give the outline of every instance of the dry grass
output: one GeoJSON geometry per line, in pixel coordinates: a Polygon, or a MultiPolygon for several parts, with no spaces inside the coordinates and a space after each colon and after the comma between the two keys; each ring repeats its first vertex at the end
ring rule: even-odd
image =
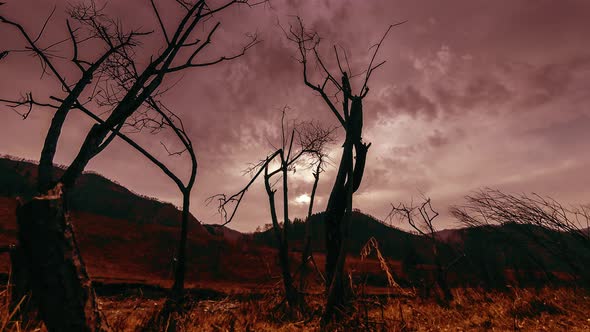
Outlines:
{"type": "Polygon", "coordinates": [[[19,319],[17,310],[20,306],[25,304],[27,300],[26,297],[20,300],[15,309],[10,307],[10,293],[7,287],[4,287],[4,289],[0,290],[0,332],[13,331],[46,331],[42,324],[38,323],[28,322],[30,323],[24,323],[19,319]]]}
{"type": "MultiPolygon", "coordinates": [[[[333,329],[341,331],[367,330],[378,331],[583,331],[590,331],[590,291],[577,289],[526,289],[512,289],[507,292],[486,292],[480,289],[457,289],[453,291],[455,299],[449,307],[441,307],[435,300],[412,297],[375,296],[358,299],[354,304],[355,312],[333,329]]],[[[215,300],[189,300],[183,313],[178,318],[179,331],[318,331],[322,300],[321,296],[309,297],[310,313],[307,317],[291,318],[279,309],[275,309],[280,301],[279,293],[269,293],[250,297],[241,295],[215,300]]],[[[100,299],[101,309],[113,331],[139,331],[153,315],[158,313],[163,304],[163,299],[137,295],[104,297],[100,299]]],[[[10,313],[8,309],[7,294],[4,290],[0,295],[0,331],[44,331],[43,328],[23,328],[19,323],[10,322],[10,313]]]]}
{"type": "Polygon", "coordinates": [[[590,292],[568,289],[544,289],[540,290],[524,289],[514,289],[510,292],[499,292],[487,293],[483,290],[469,289],[453,290],[455,298],[448,308],[441,307],[434,300],[404,299],[390,301],[385,312],[385,316],[393,320],[397,319],[397,324],[390,325],[389,331],[479,331],[483,330],[506,331],[590,331],[590,292]]]}

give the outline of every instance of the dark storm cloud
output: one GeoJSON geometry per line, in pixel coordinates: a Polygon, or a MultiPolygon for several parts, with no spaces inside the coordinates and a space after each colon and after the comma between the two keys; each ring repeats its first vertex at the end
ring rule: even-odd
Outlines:
{"type": "Polygon", "coordinates": [[[449,139],[442,134],[440,130],[435,130],[433,134],[432,135],[428,137],[428,141],[431,146],[435,148],[441,147],[449,143],[449,139]]]}
{"type": "Polygon", "coordinates": [[[549,63],[533,68],[527,78],[528,81],[529,95],[524,98],[523,103],[530,106],[538,106],[556,99],[560,97],[567,96],[570,91],[581,88],[584,89],[587,84],[587,80],[590,76],[590,55],[577,55],[572,58],[562,62],[549,63]],[[585,75],[584,80],[576,80],[579,75],[585,75]]]}
{"type": "Polygon", "coordinates": [[[403,112],[407,112],[413,116],[417,116],[422,115],[430,119],[436,116],[437,109],[435,104],[427,97],[422,94],[413,86],[408,86],[398,91],[391,92],[391,96],[388,96],[392,102],[391,106],[395,109],[403,112]]]}
{"type": "Polygon", "coordinates": [[[443,110],[450,113],[458,113],[458,117],[462,115],[467,111],[481,107],[485,107],[491,110],[493,110],[509,101],[513,94],[501,83],[484,76],[472,78],[465,87],[458,89],[450,89],[443,86],[438,86],[434,87],[436,100],[443,110]]]}

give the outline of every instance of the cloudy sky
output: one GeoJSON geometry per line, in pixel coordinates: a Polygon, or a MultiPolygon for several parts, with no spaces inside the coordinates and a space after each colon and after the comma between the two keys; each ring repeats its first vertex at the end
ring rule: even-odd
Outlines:
{"type": "MultiPolygon", "coordinates": [[[[199,174],[192,201],[192,213],[205,224],[221,222],[214,205],[206,206],[205,199],[213,194],[237,192],[250,178],[241,172],[251,163],[264,158],[272,149],[270,143],[278,141],[282,108],[288,104],[290,121],[318,120],[328,126],[337,122],[320,98],[303,84],[300,64],[294,59],[297,50],[284,36],[279,25],[287,27],[296,15],[321,36],[325,51],[335,44],[347,51],[353,72],[365,70],[372,45],[379,40],[390,24],[408,20],[390,32],[378,56],[387,61],[369,81],[370,93],[365,102],[364,140],[371,143],[364,181],[355,198],[355,207],[379,218],[386,217],[391,203],[408,202],[423,194],[432,198],[435,207],[441,212],[441,228],[457,226],[447,212],[449,205],[461,204],[463,196],[478,188],[491,187],[515,193],[537,193],[551,196],[567,204],[589,204],[590,136],[590,2],[585,0],[515,0],[511,1],[451,0],[394,1],[390,0],[271,0],[270,6],[236,7],[206,23],[206,28],[221,20],[221,28],[206,57],[237,52],[249,33],[256,32],[262,42],[235,61],[170,77],[165,85],[174,87],[163,97],[168,106],[181,115],[198,152],[199,174]]],[[[124,142],[116,141],[90,163],[88,168],[115,180],[134,191],[178,204],[181,196],[172,182],[124,142]]],[[[38,160],[43,140],[52,114],[50,110],[36,109],[25,122],[3,104],[0,109],[0,153],[38,160]]],[[[11,98],[30,90],[37,96],[61,95],[54,77],[41,77],[37,60],[22,53],[11,53],[0,65],[0,98],[11,98]]],[[[57,9],[42,42],[46,46],[65,37],[65,0],[7,0],[0,13],[23,24],[32,34],[36,34],[55,4],[57,9]]],[[[231,227],[248,232],[270,220],[263,182],[257,182],[249,191],[231,227]]],[[[155,30],[156,22],[147,0],[114,1],[106,8],[126,26],[155,30]]],[[[73,159],[91,123],[83,114],[71,113],[63,133],[56,161],[65,165],[73,159]]],[[[167,156],[159,141],[175,147],[171,134],[156,136],[141,134],[132,136],[180,174],[187,173],[187,159],[167,156]]],[[[311,172],[301,169],[290,178],[291,215],[304,217],[307,207],[305,198],[312,188],[311,172]]],[[[324,210],[335,173],[334,166],[321,175],[315,211],[324,210]]],[[[22,43],[13,29],[0,24],[0,49],[22,48],[22,43]]],[[[173,0],[157,0],[170,25],[178,13],[173,0]]],[[[142,54],[156,53],[162,42],[155,33],[142,47],[142,54]]],[[[335,161],[339,160],[340,144],[333,144],[330,154],[335,161]]],[[[72,52],[66,44],[57,50],[69,58],[72,52]]],[[[63,69],[73,78],[75,74],[64,60],[63,69]]],[[[333,65],[332,53],[326,52],[323,56],[333,65]]]]}

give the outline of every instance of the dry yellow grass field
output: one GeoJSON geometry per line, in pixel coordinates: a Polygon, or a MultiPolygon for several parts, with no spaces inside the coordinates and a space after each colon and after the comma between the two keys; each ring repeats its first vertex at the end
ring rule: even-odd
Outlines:
{"type": "MultiPolygon", "coordinates": [[[[503,292],[487,292],[481,289],[454,289],[455,300],[447,307],[442,306],[432,299],[425,299],[411,295],[370,297],[359,299],[354,303],[354,312],[350,314],[338,325],[331,327],[336,331],[590,331],[590,292],[582,289],[513,289],[503,292]]],[[[242,295],[209,300],[188,300],[185,311],[178,319],[179,331],[318,331],[322,296],[308,297],[310,313],[302,317],[290,317],[279,307],[280,297],[278,293],[269,292],[250,297],[242,295]]],[[[101,310],[113,331],[141,331],[163,305],[163,298],[139,294],[101,297],[101,310]]],[[[43,327],[24,327],[17,321],[12,321],[7,302],[7,292],[3,291],[0,299],[2,306],[1,331],[44,331],[43,327]]]]}

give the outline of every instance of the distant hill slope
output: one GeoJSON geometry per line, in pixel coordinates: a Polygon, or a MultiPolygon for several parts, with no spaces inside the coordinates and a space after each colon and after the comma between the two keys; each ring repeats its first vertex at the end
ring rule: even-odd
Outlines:
{"type": "MultiPolygon", "coordinates": [[[[117,219],[123,219],[140,224],[153,224],[173,226],[179,225],[181,216],[178,210],[174,205],[136,194],[119,184],[100,175],[93,173],[85,173],[80,178],[67,199],[71,210],[85,212],[117,219]]],[[[35,191],[35,183],[37,175],[37,165],[29,161],[0,158],[0,196],[11,197],[31,197],[35,191]]],[[[196,230],[204,235],[209,233],[201,226],[197,226],[196,230]]],[[[57,177],[65,172],[56,166],[55,171],[57,177]]],[[[192,222],[197,223],[199,222],[191,215],[192,222]]]]}
{"type": "MultiPolygon", "coordinates": [[[[507,278],[521,282],[529,282],[536,279],[568,279],[568,274],[576,274],[576,266],[583,266],[583,262],[590,264],[590,243],[573,234],[560,232],[540,227],[507,223],[503,225],[444,230],[437,233],[440,243],[438,250],[444,266],[450,266],[451,278],[456,282],[460,280],[498,286],[505,285],[507,278]],[[506,276],[509,271],[513,276],[506,276]]],[[[430,269],[434,261],[430,243],[423,237],[400,230],[385,224],[371,216],[355,211],[352,216],[349,244],[348,250],[351,255],[358,255],[361,249],[372,236],[376,239],[384,257],[398,261],[407,268],[417,266],[423,269],[430,269]]],[[[310,218],[313,248],[317,252],[323,252],[325,247],[325,234],[323,221],[324,213],[317,213],[310,218]]],[[[305,223],[295,223],[289,234],[291,250],[301,251],[304,235],[305,223]]],[[[273,247],[277,245],[272,229],[253,234],[254,242],[273,247]]]]}
{"type": "MultiPolygon", "coordinates": [[[[180,211],[171,204],[136,194],[117,183],[93,173],[84,173],[70,193],[68,202],[81,251],[92,277],[96,279],[115,280],[134,280],[153,283],[169,282],[172,276],[173,260],[177,245],[181,215],[180,211]]],[[[208,280],[225,281],[257,282],[268,277],[268,269],[256,269],[264,258],[272,255],[268,249],[243,244],[239,246],[221,237],[213,235],[191,215],[192,220],[189,224],[188,265],[187,282],[208,280]]],[[[37,174],[37,165],[29,161],[0,158],[0,245],[16,244],[16,196],[29,197],[34,194],[34,185],[37,174]]],[[[7,254],[0,257],[0,270],[8,272],[7,254]]],[[[61,168],[55,168],[57,176],[64,172],[61,168]]]]}
{"type": "MultiPolygon", "coordinates": [[[[349,253],[358,256],[362,248],[368,241],[373,236],[379,244],[381,252],[390,259],[400,260],[411,250],[423,247],[425,240],[418,236],[401,230],[385,224],[373,217],[358,211],[354,211],[352,215],[350,234],[348,249],[349,253]]],[[[312,247],[315,252],[323,252],[325,249],[325,231],[323,219],[325,214],[323,212],[312,215],[310,221],[311,225],[312,247]]],[[[303,245],[305,227],[304,223],[295,222],[289,234],[291,245],[294,250],[300,251],[303,245]]],[[[271,228],[262,232],[254,233],[253,236],[255,242],[269,246],[276,247],[277,243],[271,228]]],[[[425,251],[423,254],[428,255],[425,251]]]]}
{"type": "Polygon", "coordinates": [[[213,224],[204,224],[205,229],[212,235],[216,237],[222,238],[228,241],[235,243],[242,241],[250,241],[253,237],[249,234],[245,234],[227,227],[213,224]]]}
{"type": "MultiPolygon", "coordinates": [[[[170,281],[173,265],[173,258],[179,233],[180,211],[171,204],[136,194],[122,186],[97,174],[87,173],[82,176],[69,196],[69,204],[82,253],[94,278],[114,279],[119,278],[145,280],[149,282],[170,281]]],[[[564,247],[575,255],[576,260],[590,261],[590,249],[574,235],[532,226],[507,224],[503,226],[445,230],[436,233],[442,243],[438,251],[444,264],[451,265],[454,280],[483,281],[488,284],[503,284],[506,270],[521,271],[525,278],[537,278],[539,273],[555,272],[571,273],[571,263],[557,255],[564,247]]],[[[252,283],[270,279],[277,272],[276,241],[271,229],[251,234],[244,234],[226,227],[202,225],[193,217],[190,224],[189,241],[188,280],[252,283]]],[[[399,273],[410,277],[414,266],[425,271],[431,269],[434,260],[429,242],[424,238],[387,225],[371,216],[355,211],[352,218],[348,250],[350,255],[358,257],[361,249],[371,237],[375,238],[383,255],[394,265],[399,273]]],[[[15,196],[33,196],[37,167],[33,162],[0,158],[0,246],[16,242],[15,196]]],[[[325,247],[324,214],[319,212],[310,218],[313,249],[321,262],[325,247]]],[[[305,223],[295,222],[289,236],[291,251],[300,251],[303,245],[305,223]]],[[[5,254],[0,260],[0,269],[9,270],[5,254]]],[[[56,167],[57,174],[64,171],[56,167]]],[[[376,274],[381,272],[376,265],[376,274]]]]}

